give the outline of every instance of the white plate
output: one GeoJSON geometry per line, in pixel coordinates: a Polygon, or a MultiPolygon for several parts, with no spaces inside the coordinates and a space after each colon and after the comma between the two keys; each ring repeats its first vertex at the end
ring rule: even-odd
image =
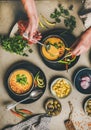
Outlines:
{"type": "Polygon", "coordinates": [[[13,27],[10,33],[10,37],[14,37],[16,33],[17,35],[18,31],[18,23],[16,23],[13,27]]]}

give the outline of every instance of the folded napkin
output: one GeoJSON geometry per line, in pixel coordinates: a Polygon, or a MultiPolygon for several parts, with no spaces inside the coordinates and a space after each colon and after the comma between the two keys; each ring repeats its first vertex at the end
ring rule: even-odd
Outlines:
{"type": "Polygon", "coordinates": [[[90,27],[91,25],[91,0],[84,0],[83,5],[81,11],[79,11],[80,18],[81,18],[86,29],[90,27]]]}
{"type": "Polygon", "coordinates": [[[8,127],[2,130],[49,130],[48,127],[49,122],[50,124],[51,118],[51,117],[44,114],[45,115],[41,114],[39,115],[35,115],[31,117],[27,120],[19,123],[13,126],[9,127],[8,127]]]}

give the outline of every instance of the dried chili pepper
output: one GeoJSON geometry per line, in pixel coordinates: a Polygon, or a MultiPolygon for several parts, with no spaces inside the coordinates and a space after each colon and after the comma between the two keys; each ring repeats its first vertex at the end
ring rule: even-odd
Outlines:
{"type": "Polygon", "coordinates": [[[17,109],[15,106],[15,111],[11,109],[10,111],[16,116],[21,118],[24,119],[28,117],[32,114],[34,114],[30,111],[25,109],[17,109]]]}
{"type": "Polygon", "coordinates": [[[24,118],[25,117],[20,114],[16,112],[11,109],[10,111],[16,116],[21,118],[24,119],[24,118]]]}
{"type": "Polygon", "coordinates": [[[28,26],[28,21],[20,20],[19,19],[18,24],[19,33],[22,35],[25,31],[28,26]]]}
{"type": "Polygon", "coordinates": [[[24,109],[19,109],[19,111],[27,114],[32,114],[32,112],[28,110],[24,109]]]}
{"type": "Polygon", "coordinates": [[[22,113],[31,115],[33,113],[31,111],[24,109],[17,109],[15,106],[15,111],[22,113]]]}
{"type": "Polygon", "coordinates": [[[15,111],[19,114],[26,118],[27,117],[31,115],[32,114],[34,114],[30,111],[25,109],[17,109],[15,106],[15,111]]]}

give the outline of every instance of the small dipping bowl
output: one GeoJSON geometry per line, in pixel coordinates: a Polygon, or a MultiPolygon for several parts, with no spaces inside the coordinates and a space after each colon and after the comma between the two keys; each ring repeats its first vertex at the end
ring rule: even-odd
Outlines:
{"type": "Polygon", "coordinates": [[[50,88],[50,90],[53,96],[55,96],[57,98],[64,98],[68,96],[70,94],[72,90],[72,84],[71,83],[68,79],[60,77],[59,78],[55,78],[51,83],[50,88]]]}
{"type": "Polygon", "coordinates": [[[91,117],[91,96],[89,96],[85,98],[83,102],[83,106],[84,112],[85,112],[87,116],[91,117]]]}
{"type": "Polygon", "coordinates": [[[61,103],[55,98],[51,97],[50,97],[46,99],[44,103],[44,108],[47,114],[51,116],[56,116],[60,114],[62,109],[61,103]]]}

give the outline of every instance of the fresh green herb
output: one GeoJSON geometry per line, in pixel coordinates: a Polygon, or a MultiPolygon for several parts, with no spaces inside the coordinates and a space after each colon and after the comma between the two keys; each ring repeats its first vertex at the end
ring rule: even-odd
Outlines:
{"type": "Polygon", "coordinates": [[[27,79],[27,78],[23,73],[22,75],[18,74],[16,76],[16,82],[18,82],[23,85],[24,85],[28,84],[27,79]]]}
{"type": "Polygon", "coordinates": [[[69,8],[69,10],[73,10],[73,5],[70,5],[69,8]]]}
{"type": "Polygon", "coordinates": [[[28,55],[29,54],[23,53],[22,55],[27,57],[28,55]]]}
{"type": "Polygon", "coordinates": [[[69,10],[65,9],[64,8],[60,3],[58,6],[59,7],[55,9],[53,13],[50,14],[50,17],[55,20],[56,23],[60,23],[61,22],[61,18],[64,18],[64,23],[66,27],[71,31],[69,32],[72,32],[76,26],[76,20],[74,16],[70,15],[70,14],[69,10]]]}
{"type": "Polygon", "coordinates": [[[60,23],[61,21],[61,19],[57,18],[55,18],[56,23],[60,23]]]}
{"type": "Polygon", "coordinates": [[[58,49],[59,47],[60,46],[56,43],[54,43],[53,46],[58,49]]]}
{"type": "Polygon", "coordinates": [[[29,52],[32,53],[34,51],[31,49],[29,49],[29,52]]]}
{"type": "Polygon", "coordinates": [[[64,44],[61,42],[56,43],[56,42],[53,44],[48,41],[49,42],[45,43],[45,47],[47,51],[50,50],[50,47],[53,46],[58,49],[59,48],[61,48],[64,44]]]}
{"type": "Polygon", "coordinates": [[[64,19],[64,23],[67,28],[69,28],[71,32],[73,31],[76,26],[76,24],[75,17],[73,16],[68,17],[70,18],[64,19]]]}
{"type": "Polygon", "coordinates": [[[29,56],[25,53],[26,50],[30,50],[30,46],[29,46],[27,41],[23,39],[23,37],[19,35],[18,35],[14,37],[8,37],[0,36],[0,41],[2,48],[6,50],[7,51],[12,52],[10,53],[14,53],[25,56],[29,56]]]}
{"type": "Polygon", "coordinates": [[[45,42],[45,47],[46,51],[50,50],[51,44],[52,43],[48,42],[46,44],[45,42]]]}

